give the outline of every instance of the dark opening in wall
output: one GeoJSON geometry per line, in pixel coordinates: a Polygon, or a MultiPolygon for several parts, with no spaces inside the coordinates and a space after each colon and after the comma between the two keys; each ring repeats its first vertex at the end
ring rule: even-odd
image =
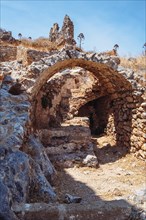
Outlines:
{"type": "Polygon", "coordinates": [[[52,103],[50,98],[49,97],[44,95],[41,99],[41,104],[44,109],[46,109],[48,107],[52,107],[52,103]]]}
{"type": "Polygon", "coordinates": [[[106,127],[108,122],[108,119],[110,111],[110,100],[109,96],[105,96],[98,99],[91,101],[87,103],[79,109],[78,114],[78,116],[83,117],[88,117],[90,121],[90,126],[92,136],[93,135],[99,135],[105,132],[106,131],[106,127]]]}

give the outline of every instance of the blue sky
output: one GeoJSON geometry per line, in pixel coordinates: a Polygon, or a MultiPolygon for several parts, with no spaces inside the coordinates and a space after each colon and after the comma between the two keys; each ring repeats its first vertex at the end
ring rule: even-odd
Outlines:
{"type": "Polygon", "coordinates": [[[66,14],[69,15],[75,26],[75,41],[79,33],[84,33],[85,39],[83,46],[84,50],[95,50],[98,52],[104,51],[112,49],[114,44],[119,44],[119,54],[123,56],[135,56],[142,53],[142,47],[146,40],[145,32],[146,32],[145,28],[146,10],[146,0],[83,0],[85,1],[73,0],[55,1],[49,0],[11,0],[1,0],[1,27],[12,32],[13,36],[17,38],[19,32],[25,37],[37,38],[41,36],[48,37],[51,26],[56,22],[58,23],[61,28],[63,19],[66,14]]]}

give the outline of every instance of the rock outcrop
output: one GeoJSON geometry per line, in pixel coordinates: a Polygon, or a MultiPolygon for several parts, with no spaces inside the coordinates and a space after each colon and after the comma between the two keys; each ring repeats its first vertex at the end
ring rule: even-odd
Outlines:
{"type": "Polygon", "coordinates": [[[13,84],[13,79],[9,76],[5,76],[0,90],[0,107],[1,111],[0,116],[0,217],[3,219],[18,219],[13,213],[13,205],[22,203],[26,203],[26,201],[34,201],[43,200],[47,202],[54,200],[56,196],[54,191],[49,182],[52,181],[55,175],[55,170],[45,152],[44,148],[40,142],[33,134],[29,136],[31,128],[30,129],[29,117],[28,112],[30,105],[27,94],[24,92],[23,94],[15,95],[9,93],[9,90],[13,84]]]}
{"type": "Polygon", "coordinates": [[[2,29],[0,29],[0,40],[3,41],[11,42],[15,40],[12,36],[12,32],[10,31],[6,31],[2,29]]]}
{"type": "Polygon", "coordinates": [[[54,23],[52,28],[50,30],[49,36],[49,40],[52,42],[54,42],[58,39],[59,35],[59,27],[58,23],[54,23]]]}

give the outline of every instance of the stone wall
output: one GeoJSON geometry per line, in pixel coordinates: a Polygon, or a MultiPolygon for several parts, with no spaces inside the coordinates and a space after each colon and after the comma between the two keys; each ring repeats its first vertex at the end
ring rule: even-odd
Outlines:
{"type": "Polygon", "coordinates": [[[17,52],[17,47],[11,46],[4,46],[0,45],[0,62],[3,62],[16,60],[17,52]]]}
{"type": "MultiPolygon", "coordinates": [[[[78,66],[82,67],[91,72],[97,77],[101,86],[101,91],[105,91],[99,95],[103,96],[108,95],[109,97],[111,107],[109,110],[109,117],[107,125],[107,133],[111,133],[116,140],[118,146],[122,146],[127,148],[127,151],[135,151],[132,149],[136,149],[136,145],[139,145],[139,147],[136,151],[141,153],[145,151],[144,138],[143,119],[138,119],[141,117],[146,117],[144,116],[138,116],[139,114],[139,108],[144,101],[142,97],[144,90],[143,86],[139,84],[136,80],[137,74],[131,70],[118,66],[119,62],[117,57],[109,57],[97,54],[86,54],[74,51],[68,51],[62,50],[59,54],[60,56],[54,55],[44,60],[46,64],[50,64],[50,67],[42,73],[35,85],[33,89],[34,94],[37,98],[37,92],[48,84],[45,83],[57,72],[65,68],[73,67],[78,66]],[[133,134],[137,131],[132,128],[137,125],[137,121],[140,121],[141,127],[143,127],[138,129],[142,135],[139,137],[133,134]],[[108,64],[104,67],[100,64],[96,67],[96,63],[100,63],[100,62],[108,64]],[[88,64],[86,60],[92,60],[95,62],[88,64]],[[108,65],[112,68],[106,69],[108,65]],[[136,116],[134,116],[134,111],[136,112],[136,116]],[[75,57],[77,59],[71,59],[75,57]],[[61,60],[65,61],[59,62],[61,60]],[[117,69],[118,71],[114,70],[117,69]],[[132,118],[135,117],[135,119],[132,118]],[[138,142],[138,144],[135,143],[138,142]]],[[[78,88],[74,93],[70,99],[70,105],[72,106],[67,109],[68,113],[70,113],[69,109],[73,109],[73,115],[77,113],[78,108],[90,101],[85,95],[84,102],[77,102],[82,104],[77,107],[75,103],[76,103],[77,99],[75,98],[78,93],[78,88]],[[76,107],[74,112],[73,108],[74,103],[76,107]]],[[[89,89],[89,95],[91,98],[94,89],[89,89]]],[[[83,84],[75,84],[80,87],[80,91],[82,90],[83,84]]],[[[55,85],[53,89],[56,89],[56,95],[59,91],[55,85]]],[[[70,94],[70,88],[69,86],[68,95],[70,94]]],[[[58,109],[61,109],[61,106],[58,106],[58,109]]],[[[145,153],[143,153],[143,158],[145,157],[145,153]]],[[[94,98],[100,98],[97,96],[94,98]]],[[[140,111],[144,111],[141,109],[140,107],[140,111]]],[[[66,81],[68,80],[66,77],[66,81]]],[[[64,106],[64,102],[62,105],[64,106]]],[[[54,81],[51,82],[54,83],[54,81]]],[[[98,86],[95,87],[98,88],[98,86]]],[[[67,92],[67,86],[66,89],[67,92]]]]}
{"type": "Polygon", "coordinates": [[[133,97],[135,105],[135,107],[136,108],[132,109],[132,126],[131,143],[131,152],[137,153],[136,154],[137,156],[142,158],[146,159],[146,105],[145,94],[139,94],[135,93],[135,94],[133,97]]]}
{"type": "Polygon", "coordinates": [[[36,62],[47,56],[52,55],[52,53],[51,52],[47,53],[48,52],[43,52],[35,50],[28,49],[22,46],[18,46],[17,49],[17,61],[23,64],[24,65],[30,65],[32,62],[36,62]]]}
{"type": "Polygon", "coordinates": [[[124,93],[120,99],[117,99],[112,102],[112,106],[108,124],[107,127],[107,134],[109,134],[113,136],[114,140],[116,140],[118,146],[125,147],[126,147],[129,152],[132,152],[136,154],[136,156],[140,157],[144,159],[146,158],[146,150],[145,143],[146,139],[145,134],[146,130],[145,129],[146,118],[145,111],[146,106],[144,98],[144,93],[142,92],[136,92],[130,93],[132,92],[128,93],[124,93]]]}

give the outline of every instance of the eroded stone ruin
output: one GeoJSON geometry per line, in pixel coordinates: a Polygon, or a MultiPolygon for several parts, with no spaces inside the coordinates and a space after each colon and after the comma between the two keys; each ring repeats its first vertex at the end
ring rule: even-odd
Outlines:
{"type": "MultiPolygon", "coordinates": [[[[105,54],[80,52],[74,49],[68,50],[64,46],[61,50],[45,53],[39,51],[35,51],[20,47],[14,47],[17,53],[13,52],[13,59],[3,56],[1,68],[1,82],[0,97],[1,101],[0,134],[0,199],[0,217],[7,220],[20,219],[15,214],[16,207],[21,204],[39,202],[44,202],[49,203],[57,200],[57,196],[52,186],[52,184],[56,177],[56,172],[55,168],[62,167],[72,167],[76,165],[80,166],[99,167],[98,158],[94,152],[94,142],[91,135],[99,135],[104,134],[112,136],[119,151],[124,151],[124,153],[133,153],[142,159],[146,159],[145,130],[146,115],[145,110],[146,106],[144,84],[144,78],[139,82],[137,79],[137,74],[132,70],[124,68],[120,65],[120,59],[116,56],[110,56],[105,54]],[[17,78],[21,84],[23,92],[18,95],[12,93],[12,87],[16,82],[17,78]]],[[[69,44],[74,44],[73,37],[73,24],[67,15],[64,20],[63,26],[60,32],[57,24],[54,25],[50,32],[50,39],[53,41],[61,38],[70,40],[69,44]]]]}
{"type": "Polygon", "coordinates": [[[59,27],[58,23],[54,23],[52,28],[50,29],[49,38],[51,42],[56,42],[58,46],[68,45],[72,46],[76,44],[75,40],[74,39],[74,25],[69,16],[67,14],[64,18],[63,24],[61,29],[59,32],[59,27]]]}

